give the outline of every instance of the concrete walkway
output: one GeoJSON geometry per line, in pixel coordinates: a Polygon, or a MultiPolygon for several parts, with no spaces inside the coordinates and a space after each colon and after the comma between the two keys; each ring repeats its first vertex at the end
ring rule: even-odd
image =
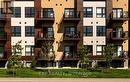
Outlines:
{"type": "Polygon", "coordinates": [[[130,82],[130,79],[126,78],[120,79],[122,78],[115,78],[117,79],[113,78],[109,78],[107,79],[105,78],[0,78],[0,82],[130,82]]]}

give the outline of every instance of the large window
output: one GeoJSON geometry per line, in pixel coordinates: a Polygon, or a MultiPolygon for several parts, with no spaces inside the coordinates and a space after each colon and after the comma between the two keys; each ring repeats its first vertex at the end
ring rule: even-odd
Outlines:
{"type": "Polygon", "coordinates": [[[35,32],[34,34],[34,26],[25,26],[25,36],[34,36],[35,32]]]}
{"type": "Polygon", "coordinates": [[[73,57],[74,51],[74,46],[71,46],[68,45],[64,46],[64,53],[65,57],[73,57]]]}
{"type": "Polygon", "coordinates": [[[0,18],[4,18],[5,16],[6,15],[2,12],[2,8],[0,8],[0,18]]]}
{"type": "Polygon", "coordinates": [[[116,48],[116,55],[119,56],[123,57],[123,46],[121,45],[117,45],[115,46],[116,48]]]}
{"type": "Polygon", "coordinates": [[[91,7],[85,7],[84,10],[84,17],[92,18],[93,16],[93,8],[91,7]]]}
{"type": "Polygon", "coordinates": [[[105,26],[97,26],[97,31],[96,29],[97,33],[97,36],[105,36],[105,26]]]}
{"type": "Polygon", "coordinates": [[[104,45],[97,45],[96,50],[96,55],[104,55],[104,45]]]}
{"type": "Polygon", "coordinates": [[[70,10],[68,7],[67,10],[66,8],[64,12],[65,14],[65,18],[74,18],[76,13],[74,13],[74,9],[70,8],[70,10]]]}
{"type": "Polygon", "coordinates": [[[34,46],[28,45],[29,46],[25,46],[25,55],[28,56],[33,56],[34,54],[34,46]]]}
{"type": "Polygon", "coordinates": [[[70,38],[79,38],[80,37],[80,33],[78,32],[77,31],[76,27],[65,27],[64,30],[64,36],[70,38]]]}
{"type": "Polygon", "coordinates": [[[43,29],[45,39],[46,38],[53,38],[54,36],[53,28],[51,27],[46,27],[46,29],[43,29]]]}
{"type": "Polygon", "coordinates": [[[21,27],[19,26],[12,26],[12,36],[17,37],[17,36],[21,36],[21,27]]]}
{"type": "Polygon", "coordinates": [[[34,7],[25,7],[25,15],[26,19],[28,17],[34,17],[35,13],[34,7]]]}
{"type": "Polygon", "coordinates": [[[97,18],[105,18],[105,7],[98,7],[97,6],[96,11],[97,18]]]}
{"type": "Polygon", "coordinates": [[[53,18],[54,17],[54,13],[52,8],[44,8],[43,11],[43,18],[53,18]]]}
{"type": "Polygon", "coordinates": [[[123,16],[123,10],[124,9],[120,8],[115,9],[117,8],[113,9],[113,18],[122,18],[123,16]]]}
{"type": "Polygon", "coordinates": [[[0,46],[0,57],[1,59],[4,55],[4,47],[2,46],[0,46]]]}
{"type": "Polygon", "coordinates": [[[12,16],[18,18],[16,17],[21,17],[21,7],[13,7],[12,10],[12,16]]]}
{"type": "Polygon", "coordinates": [[[0,38],[2,38],[6,37],[4,32],[4,28],[2,27],[0,27],[0,38]]]}
{"type": "Polygon", "coordinates": [[[84,29],[84,36],[93,36],[93,27],[91,26],[86,26],[84,29]]]}
{"type": "Polygon", "coordinates": [[[116,38],[122,38],[123,36],[123,27],[117,26],[114,28],[113,29],[113,37],[116,38]]]}

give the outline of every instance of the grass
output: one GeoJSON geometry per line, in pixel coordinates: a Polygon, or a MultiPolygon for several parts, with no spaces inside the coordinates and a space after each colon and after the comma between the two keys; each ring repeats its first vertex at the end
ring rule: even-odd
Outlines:
{"type": "Polygon", "coordinates": [[[11,74],[6,73],[10,71],[9,69],[0,69],[0,77],[20,77],[25,78],[23,77],[32,78],[130,78],[130,69],[125,70],[121,69],[99,69],[95,70],[91,71],[93,70],[79,69],[52,69],[46,70],[48,69],[39,70],[35,70],[25,68],[21,69],[17,69],[16,72],[16,74],[14,76],[11,74]]]}

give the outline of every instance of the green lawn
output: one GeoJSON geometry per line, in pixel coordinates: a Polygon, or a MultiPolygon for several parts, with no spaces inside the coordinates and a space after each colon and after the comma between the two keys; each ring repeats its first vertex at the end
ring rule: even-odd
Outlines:
{"type": "Polygon", "coordinates": [[[105,69],[90,70],[80,69],[54,69],[46,70],[48,69],[40,70],[36,70],[28,69],[22,68],[24,69],[18,69],[17,68],[16,73],[14,76],[11,74],[6,73],[9,72],[9,69],[0,69],[0,77],[25,77],[32,78],[30,77],[41,78],[130,78],[130,69],[125,70],[121,69],[107,69],[109,70],[105,69]]]}

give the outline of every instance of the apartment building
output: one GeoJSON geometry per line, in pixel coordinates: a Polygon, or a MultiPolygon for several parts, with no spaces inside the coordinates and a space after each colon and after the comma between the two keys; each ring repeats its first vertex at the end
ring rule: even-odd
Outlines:
{"type": "Polygon", "coordinates": [[[8,59],[11,55],[13,45],[19,41],[20,41],[23,48],[21,56],[22,56],[23,63],[25,67],[29,67],[34,57],[37,62],[37,67],[46,67],[65,68],[79,67],[79,48],[83,45],[90,49],[90,55],[89,57],[92,67],[96,66],[101,67],[105,67],[105,62],[103,58],[104,53],[103,52],[104,46],[108,43],[114,43],[117,48],[117,57],[114,58],[112,62],[113,67],[119,67],[128,68],[128,11],[128,0],[0,0],[0,27],[0,67],[6,67],[8,59]]]}

